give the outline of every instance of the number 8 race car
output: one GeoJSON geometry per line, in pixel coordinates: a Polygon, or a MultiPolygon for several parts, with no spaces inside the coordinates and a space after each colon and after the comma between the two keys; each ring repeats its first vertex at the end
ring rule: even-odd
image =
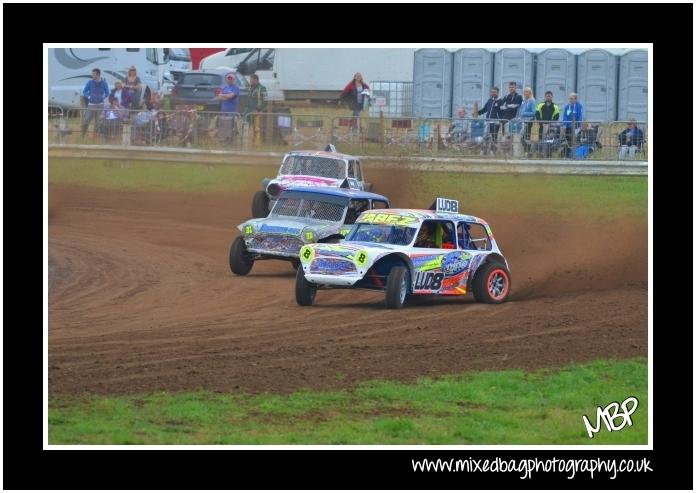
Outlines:
{"type": "Polygon", "coordinates": [[[463,295],[472,290],[477,302],[502,303],[509,295],[511,279],[508,263],[500,251],[488,224],[480,218],[458,213],[458,201],[438,198],[429,210],[391,209],[362,212],[344,241],[336,244],[306,244],[300,251],[301,266],[296,275],[296,300],[299,305],[313,305],[318,288],[360,288],[384,291],[386,306],[390,308],[401,308],[410,295],[463,295]]]}

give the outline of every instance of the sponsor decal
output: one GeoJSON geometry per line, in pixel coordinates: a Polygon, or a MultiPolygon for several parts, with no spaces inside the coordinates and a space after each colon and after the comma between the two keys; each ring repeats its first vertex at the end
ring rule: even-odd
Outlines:
{"type": "Polygon", "coordinates": [[[412,257],[415,269],[419,271],[428,271],[437,269],[441,268],[444,256],[445,255],[424,255],[420,256],[416,256],[412,257]]]}
{"type": "Polygon", "coordinates": [[[426,290],[437,291],[441,288],[442,282],[444,278],[444,274],[440,273],[428,272],[422,272],[420,271],[416,273],[414,289],[417,290],[426,290]]]}
{"type": "Polygon", "coordinates": [[[249,235],[253,234],[253,226],[251,225],[246,225],[244,228],[244,233],[245,235],[249,235]]]}
{"type": "Polygon", "coordinates": [[[418,221],[417,217],[396,214],[384,213],[366,212],[361,215],[358,222],[362,223],[377,224],[383,224],[399,226],[408,226],[418,221]]]}
{"type": "Polygon", "coordinates": [[[452,254],[446,256],[442,265],[442,270],[446,277],[454,276],[464,271],[468,268],[472,255],[466,252],[452,254]]]}
{"type": "Polygon", "coordinates": [[[355,265],[351,262],[343,259],[326,257],[317,257],[311,262],[310,272],[318,274],[336,274],[338,275],[356,271],[355,265]]]}
{"type": "Polygon", "coordinates": [[[288,234],[292,234],[296,235],[300,233],[301,230],[298,228],[294,228],[282,226],[274,226],[266,224],[262,224],[262,225],[259,231],[263,233],[271,233],[288,234]]]}

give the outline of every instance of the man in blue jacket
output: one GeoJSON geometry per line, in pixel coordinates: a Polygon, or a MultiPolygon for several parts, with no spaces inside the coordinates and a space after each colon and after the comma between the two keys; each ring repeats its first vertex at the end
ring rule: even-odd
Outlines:
{"type": "Polygon", "coordinates": [[[574,140],[575,132],[581,125],[584,119],[584,109],[582,104],[578,100],[577,94],[573,92],[569,96],[568,103],[564,108],[562,114],[562,121],[565,128],[566,140],[566,157],[569,158],[573,155],[574,140]]]}
{"type": "Polygon", "coordinates": [[[92,70],[92,79],[85,84],[83,91],[83,97],[87,99],[88,105],[84,111],[81,128],[81,135],[84,137],[92,119],[95,119],[95,134],[98,127],[100,113],[104,108],[104,101],[110,94],[107,81],[101,78],[101,74],[100,69],[96,68],[92,70]]]}

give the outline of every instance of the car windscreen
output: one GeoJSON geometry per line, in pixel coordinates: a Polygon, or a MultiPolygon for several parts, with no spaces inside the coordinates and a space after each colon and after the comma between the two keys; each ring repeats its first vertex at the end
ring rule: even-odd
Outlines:
{"type": "Polygon", "coordinates": [[[177,61],[191,61],[189,49],[185,48],[169,48],[169,56],[170,60],[177,61]]]}
{"type": "Polygon", "coordinates": [[[220,75],[216,74],[194,73],[194,74],[189,73],[185,74],[181,77],[181,85],[199,85],[216,86],[220,86],[222,82],[222,78],[220,75]]]}
{"type": "Polygon", "coordinates": [[[284,192],[276,202],[271,212],[269,217],[282,217],[305,218],[336,222],[341,222],[343,218],[349,198],[336,196],[311,193],[291,192],[284,192]]]}
{"type": "Polygon", "coordinates": [[[355,225],[346,239],[350,241],[357,241],[399,245],[409,245],[412,241],[415,235],[416,229],[414,228],[381,224],[373,224],[361,223],[355,225]]]}
{"type": "Polygon", "coordinates": [[[296,156],[292,155],[287,157],[280,170],[280,175],[305,175],[337,179],[345,178],[345,163],[341,160],[316,156],[296,156]]]}

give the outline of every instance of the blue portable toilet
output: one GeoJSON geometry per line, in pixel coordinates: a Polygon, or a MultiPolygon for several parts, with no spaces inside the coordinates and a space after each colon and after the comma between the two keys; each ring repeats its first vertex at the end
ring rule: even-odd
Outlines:
{"type": "Polygon", "coordinates": [[[550,90],[554,96],[554,101],[561,106],[567,102],[569,93],[575,92],[576,76],[576,55],[564,49],[547,49],[537,55],[536,74],[536,85],[534,93],[537,102],[543,101],[545,92],[550,90]]]}
{"type": "Polygon", "coordinates": [[[452,83],[453,53],[445,49],[418,49],[414,55],[413,112],[416,117],[427,118],[450,118],[452,105],[452,83]]]}
{"type": "MultiPolygon", "coordinates": [[[[598,49],[592,49],[582,53],[578,56],[577,85],[578,100],[584,105],[585,117],[586,121],[604,122],[615,121],[617,114],[616,107],[618,75],[618,62],[616,56],[607,51],[598,49]]],[[[567,100],[562,103],[567,104],[567,100]]]]}
{"type": "Polygon", "coordinates": [[[475,101],[481,107],[489,97],[489,93],[493,80],[493,70],[494,54],[486,49],[473,49],[465,48],[457,50],[454,54],[453,75],[452,117],[456,117],[458,109],[463,106],[466,110],[469,117],[472,114],[475,101]]]}
{"type": "Polygon", "coordinates": [[[640,122],[647,122],[648,116],[648,54],[647,50],[632,50],[622,55],[620,59],[619,78],[618,120],[623,121],[633,118],[640,122]]]}
{"type": "Polygon", "coordinates": [[[502,49],[495,53],[495,64],[493,85],[498,87],[500,91],[500,97],[504,97],[508,92],[508,83],[514,80],[517,84],[517,93],[522,94],[524,86],[534,87],[533,81],[534,71],[534,54],[524,49],[507,49],[502,49]]]}

